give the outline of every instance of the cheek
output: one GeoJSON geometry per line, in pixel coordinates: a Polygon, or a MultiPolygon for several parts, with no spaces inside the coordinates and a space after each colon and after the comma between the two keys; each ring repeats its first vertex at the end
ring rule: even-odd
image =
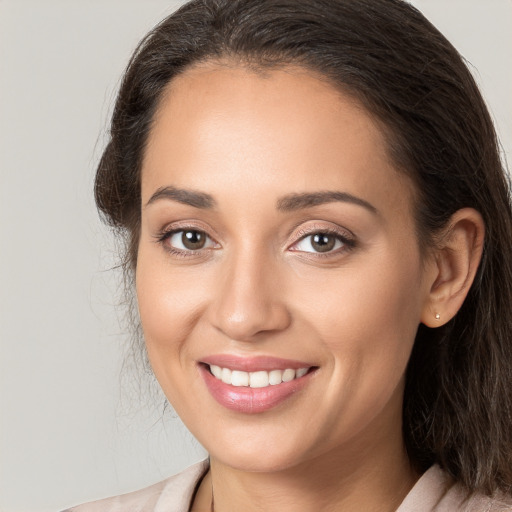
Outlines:
{"type": "Polygon", "coordinates": [[[356,259],[352,262],[337,269],[331,269],[323,275],[303,272],[297,279],[291,295],[297,297],[296,306],[300,309],[302,303],[304,314],[329,334],[330,339],[336,338],[336,332],[357,331],[372,329],[385,331],[391,329],[400,330],[408,325],[418,325],[423,297],[419,257],[413,253],[409,257],[395,258],[393,252],[383,253],[377,255],[373,254],[356,259]]]}
{"type": "Polygon", "coordinates": [[[140,249],[136,277],[136,287],[139,312],[148,354],[156,376],[160,381],[161,366],[165,360],[165,368],[179,364],[183,364],[186,360],[186,351],[188,347],[185,342],[201,315],[204,308],[205,294],[210,285],[207,278],[200,270],[188,269],[186,273],[175,267],[171,267],[164,257],[153,258],[149,250],[140,249]]]}
{"type": "Polygon", "coordinates": [[[397,258],[391,251],[373,258],[371,262],[363,259],[332,272],[323,284],[319,282],[303,282],[302,290],[309,290],[306,294],[295,291],[297,309],[302,308],[302,319],[308,331],[314,334],[316,339],[320,340],[329,358],[333,374],[332,384],[328,392],[332,395],[332,400],[340,404],[342,396],[361,412],[366,411],[374,412],[385,404],[399,384],[405,371],[420,320],[423,299],[419,258],[413,251],[409,258],[397,258]]]}

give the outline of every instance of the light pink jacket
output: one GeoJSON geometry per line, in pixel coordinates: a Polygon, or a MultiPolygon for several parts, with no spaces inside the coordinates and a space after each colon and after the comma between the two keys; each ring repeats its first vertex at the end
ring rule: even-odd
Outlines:
{"type": "MultiPolygon", "coordinates": [[[[197,485],[208,469],[208,461],[203,461],[188,468],[182,472],[163,481],[138,491],[73,507],[63,512],[189,512],[194,493],[197,485]]],[[[477,495],[466,501],[465,496],[460,486],[456,484],[437,466],[433,466],[420,478],[399,507],[396,512],[495,512],[512,511],[512,497],[493,499],[488,497],[477,495]]]]}

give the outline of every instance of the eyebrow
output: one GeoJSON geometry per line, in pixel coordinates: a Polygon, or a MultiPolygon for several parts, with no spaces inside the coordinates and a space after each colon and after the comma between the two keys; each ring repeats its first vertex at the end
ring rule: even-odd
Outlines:
{"type": "MultiPolygon", "coordinates": [[[[282,212],[289,212],[334,202],[345,202],[357,205],[363,207],[374,214],[378,214],[378,210],[370,203],[360,198],[348,193],[336,191],[322,191],[311,193],[294,193],[281,197],[277,202],[277,209],[282,212]]],[[[171,200],[200,209],[213,209],[217,204],[214,198],[209,194],[189,189],[183,189],[170,186],[159,188],[151,197],[146,204],[146,207],[155,202],[164,199],[171,200]]]]}
{"type": "Polygon", "coordinates": [[[187,189],[181,189],[171,186],[159,188],[151,197],[146,204],[146,207],[155,202],[164,199],[171,200],[200,209],[212,209],[216,206],[216,202],[211,195],[198,191],[187,189]]]}
{"type": "Polygon", "coordinates": [[[354,204],[362,207],[374,214],[378,214],[378,210],[370,203],[360,198],[344,192],[334,191],[322,191],[311,193],[298,193],[286,195],[278,200],[277,205],[277,210],[285,212],[294,211],[307,208],[334,202],[344,202],[354,204]]]}

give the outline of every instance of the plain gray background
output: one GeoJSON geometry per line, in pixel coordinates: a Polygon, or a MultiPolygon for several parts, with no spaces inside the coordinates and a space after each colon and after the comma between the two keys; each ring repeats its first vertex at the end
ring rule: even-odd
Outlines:
{"type": "MultiPolygon", "coordinates": [[[[161,399],[157,396],[143,405],[136,392],[140,378],[129,367],[124,374],[125,392],[121,391],[119,375],[127,344],[127,335],[118,320],[119,273],[107,270],[115,263],[115,247],[107,230],[99,223],[92,199],[92,187],[95,165],[103,147],[106,124],[121,72],[140,37],[181,2],[155,0],[0,0],[0,512],[51,512],[91,499],[133,490],[162,479],[205,455],[177,419],[162,420],[161,399]]],[[[469,61],[496,120],[506,155],[510,158],[512,137],[512,0],[418,0],[413,2],[437,25],[469,61]]]]}

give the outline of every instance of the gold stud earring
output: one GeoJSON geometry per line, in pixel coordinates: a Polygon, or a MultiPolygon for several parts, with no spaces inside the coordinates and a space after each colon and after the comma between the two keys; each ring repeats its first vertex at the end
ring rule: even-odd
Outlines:
{"type": "Polygon", "coordinates": [[[440,319],[440,315],[441,314],[437,313],[436,312],[435,317],[438,321],[440,319]]]}

